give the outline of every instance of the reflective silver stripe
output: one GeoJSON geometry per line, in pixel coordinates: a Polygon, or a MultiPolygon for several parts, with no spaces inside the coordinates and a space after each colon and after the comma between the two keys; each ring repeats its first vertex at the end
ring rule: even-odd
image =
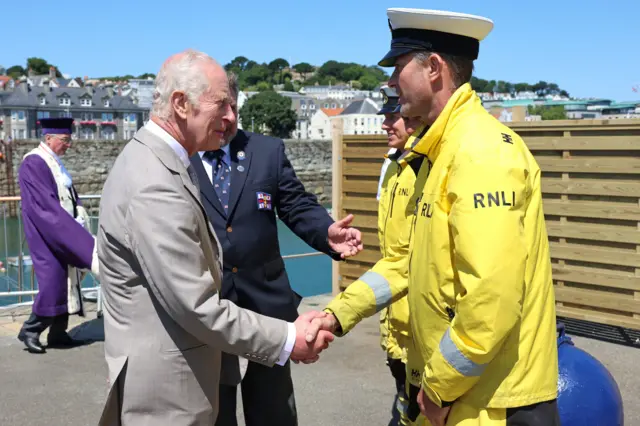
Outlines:
{"type": "Polygon", "coordinates": [[[392,294],[390,285],[386,279],[378,273],[372,271],[368,271],[360,277],[360,280],[366,283],[373,291],[376,301],[376,312],[378,312],[389,305],[392,299],[392,294]]]}
{"type": "Polygon", "coordinates": [[[450,334],[450,329],[447,329],[440,343],[439,348],[443,356],[451,366],[457,370],[461,374],[469,377],[480,376],[486,367],[486,364],[478,364],[469,359],[463,354],[460,351],[452,340],[450,334]]]}

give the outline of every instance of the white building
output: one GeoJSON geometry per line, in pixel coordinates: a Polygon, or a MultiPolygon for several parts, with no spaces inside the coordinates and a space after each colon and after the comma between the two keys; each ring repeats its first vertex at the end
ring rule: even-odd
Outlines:
{"type": "Polygon", "coordinates": [[[317,140],[330,140],[332,136],[332,125],[331,118],[337,116],[343,112],[344,108],[336,108],[330,109],[326,108],[322,108],[311,117],[308,134],[310,139],[317,140]]]}
{"type": "Polygon", "coordinates": [[[299,93],[321,100],[329,98],[339,100],[353,100],[357,98],[363,98],[370,97],[372,93],[371,91],[359,90],[353,89],[352,87],[345,85],[339,85],[337,86],[310,86],[302,87],[299,93]]]}
{"type": "Polygon", "coordinates": [[[381,127],[384,120],[384,115],[377,114],[380,109],[379,104],[368,98],[366,99],[352,102],[340,115],[344,123],[344,134],[350,134],[354,135],[361,134],[380,134],[384,133],[381,127]]]}

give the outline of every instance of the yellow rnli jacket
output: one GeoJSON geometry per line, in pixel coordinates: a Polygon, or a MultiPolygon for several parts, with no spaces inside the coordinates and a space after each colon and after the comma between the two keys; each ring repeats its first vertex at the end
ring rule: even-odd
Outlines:
{"type": "Polygon", "coordinates": [[[360,321],[386,308],[386,312],[382,314],[381,334],[383,338],[382,344],[389,357],[406,361],[406,349],[409,333],[409,319],[408,304],[406,296],[408,287],[408,260],[410,229],[413,219],[417,194],[415,190],[416,174],[424,157],[406,151],[400,155],[390,156],[391,162],[386,169],[382,180],[378,213],[378,234],[382,258],[370,269],[338,295],[328,304],[325,310],[335,315],[341,326],[340,335],[346,334],[360,321]]]}
{"type": "Polygon", "coordinates": [[[409,265],[409,300],[413,341],[408,354],[408,381],[422,386],[429,398],[439,405],[459,401],[478,407],[503,408],[524,406],[556,398],[558,375],[554,292],[552,282],[549,248],[542,205],[540,169],[524,142],[517,134],[489,115],[468,83],[456,91],[438,118],[421,139],[415,140],[413,151],[426,156],[417,179],[428,176],[417,205],[409,265]]]}

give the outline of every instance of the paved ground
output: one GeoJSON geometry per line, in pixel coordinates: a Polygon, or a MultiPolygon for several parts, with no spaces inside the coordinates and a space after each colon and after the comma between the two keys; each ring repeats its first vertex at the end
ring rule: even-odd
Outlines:
{"type": "MultiPolygon", "coordinates": [[[[95,319],[95,313],[89,313],[88,322],[80,325],[76,322],[73,332],[85,338],[90,336],[98,341],[87,346],[66,350],[51,350],[45,355],[30,355],[15,338],[23,317],[12,317],[0,310],[0,426],[89,426],[97,423],[106,393],[106,369],[103,356],[102,325],[100,320],[95,319]]],[[[367,320],[346,337],[335,342],[330,349],[323,353],[320,362],[312,365],[293,365],[293,371],[301,426],[337,425],[342,426],[384,426],[388,417],[392,395],[393,383],[378,345],[378,331],[376,318],[367,320]]],[[[626,425],[640,425],[640,349],[573,336],[576,345],[594,355],[607,366],[618,382],[625,404],[626,425]]],[[[306,299],[302,310],[323,308],[328,300],[327,295],[306,299]]]]}

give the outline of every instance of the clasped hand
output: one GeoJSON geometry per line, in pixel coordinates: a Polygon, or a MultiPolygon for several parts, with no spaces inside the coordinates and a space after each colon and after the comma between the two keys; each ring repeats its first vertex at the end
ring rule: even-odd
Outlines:
{"type": "Polygon", "coordinates": [[[301,362],[307,364],[315,362],[319,359],[319,353],[328,347],[330,342],[334,341],[334,336],[330,329],[326,326],[327,322],[326,318],[334,316],[323,312],[311,311],[304,314],[300,315],[294,323],[297,332],[295,344],[291,354],[291,360],[295,363],[301,362]]]}

